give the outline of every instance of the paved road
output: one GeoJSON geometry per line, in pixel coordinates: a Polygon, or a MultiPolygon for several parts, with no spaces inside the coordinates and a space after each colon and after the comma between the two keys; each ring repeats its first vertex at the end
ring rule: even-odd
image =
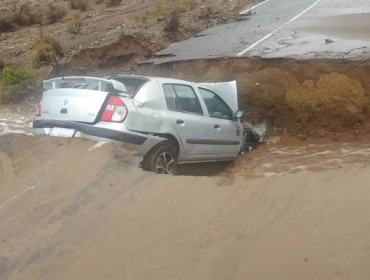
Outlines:
{"type": "Polygon", "coordinates": [[[162,56],[156,63],[184,60],[225,57],[259,56],[267,58],[288,57],[310,58],[314,57],[327,58],[357,58],[366,56],[370,50],[370,36],[370,30],[367,26],[370,18],[356,19],[358,13],[370,13],[370,1],[366,0],[267,0],[252,9],[255,14],[245,21],[216,26],[200,33],[194,37],[182,42],[173,44],[155,55],[162,56]],[[339,15],[347,15],[349,18],[343,18],[339,15]],[[329,39],[334,42],[329,43],[324,39],[329,39]],[[343,30],[340,35],[336,30],[343,30]],[[340,16],[334,19],[329,16],[340,16]]]}

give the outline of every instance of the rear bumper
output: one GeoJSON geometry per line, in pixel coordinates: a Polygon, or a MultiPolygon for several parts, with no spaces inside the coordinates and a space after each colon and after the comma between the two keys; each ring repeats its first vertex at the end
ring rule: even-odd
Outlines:
{"type": "Polygon", "coordinates": [[[35,120],[33,123],[34,132],[41,132],[41,134],[48,135],[51,131],[48,134],[45,129],[43,133],[37,129],[53,128],[57,127],[73,129],[77,129],[75,130],[81,132],[84,134],[102,138],[105,138],[117,141],[138,145],[142,145],[147,139],[147,137],[143,135],[139,135],[128,132],[124,132],[105,128],[92,126],[85,124],[67,121],[49,120],[35,120]]]}
{"type": "Polygon", "coordinates": [[[100,125],[107,126],[107,123],[99,124],[99,123],[93,126],[86,124],[69,121],[52,120],[36,119],[33,123],[33,134],[36,136],[49,136],[54,127],[67,128],[76,130],[75,137],[81,137],[93,141],[105,141],[114,142],[120,146],[132,150],[137,150],[140,156],[145,156],[150,150],[153,147],[166,139],[154,136],[132,132],[124,128],[124,125],[120,124],[113,124],[111,125],[113,129],[99,126],[100,125]]]}

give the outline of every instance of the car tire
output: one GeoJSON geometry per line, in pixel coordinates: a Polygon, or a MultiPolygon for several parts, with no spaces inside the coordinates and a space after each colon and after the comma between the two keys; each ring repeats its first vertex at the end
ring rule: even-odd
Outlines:
{"type": "Polygon", "coordinates": [[[173,146],[170,141],[165,141],[160,144],[151,150],[145,158],[143,164],[143,169],[147,171],[153,172],[157,174],[163,174],[176,175],[177,171],[177,163],[176,150],[173,146]]]}

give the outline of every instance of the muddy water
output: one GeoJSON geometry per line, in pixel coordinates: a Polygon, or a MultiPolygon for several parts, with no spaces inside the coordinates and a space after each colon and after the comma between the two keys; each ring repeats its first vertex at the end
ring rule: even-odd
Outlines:
{"type": "MultiPolygon", "coordinates": [[[[370,168],[360,163],[327,172],[298,174],[255,179],[235,178],[163,176],[140,171],[137,167],[140,160],[126,151],[107,145],[100,146],[81,139],[39,139],[17,135],[0,136],[0,280],[11,280],[79,280],[83,279],[96,280],[104,279],[165,280],[180,279],[209,280],[242,279],[265,279],[283,280],[290,279],[351,279],[368,280],[370,273],[369,209],[370,205],[370,194],[368,186],[370,168]]],[[[241,159],[255,158],[258,167],[278,159],[286,161],[328,150],[319,145],[309,148],[303,153],[289,142],[280,147],[281,143],[266,145],[241,159]]],[[[330,151],[339,151],[340,144],[330,151]]],[[[340,150],[343,155],[350,153],[340,150]]]]}
{"type": "MultiPolygon", "coordinates": [[[[368,162],[370,154],[370,144],[365,142],[356,142],[340,143],[327,140],[315,141],[311,140],[307,141],[302,141],[292,138],[270,137],[264,144],[260,145],[258,149],[243,155],[234,163],[226,162],[184,165],[179,168],[180,175],[191,176],[205,176],[238,177],[238,176],[250,178],[279,176],[292,173],[319,172],[337,168],[341,168],[347,164],[368,162]]],[[[8,106],[0,107],[0,135],[13,134],[17,134],[32,135],[32,122],[34,118],[35,108],[36,104],[34,100],[27,100],[25,104],[14,106],[8,106]]]]}
{"type": "MultiPolygon", "coordinates": [[[[270,138],[256,150],[245,154],[238,159],[235,163],[226,162],[184,165],[179,167],[180,175],[191,176],[221,176],[232,177],[239,176],[251,178],[279,176],[293,173],[314,172],[319,172],[337,168],[342,168],[345,164],[368,162],[370,155],[370,144],[362,142],[343,143],[324,141],[301,141],[294,139],[290,139],[270,138]]],[[[15,134],[32,135],[32,123],[34,110],[28,110],[23,107],[8,107],[0,110],[0,135],[15,134]]]]}
{"type": "Polygon", "coordinates": [[[35,107],[33,103],[32,106],[0,106],[0,135],[13,134],[24,134],[29,135],[32,131],[32,123],[35,113],[35,107]]]}
{"type": "Polygon", "coordinates": [[[233,173],[238,176],[257,177],[266,177],[279,176],[294,173],[317,172],[340,168],[345,168],[346,164],[357,163],[365,163],[370,162],[370,144],[361,142],[343,143],[323,141],[302,141],[293,139],[286,139],[277,141],[269,142],[261,146],[257,149],[239,159],[235,167],[231,168],[224,174],[233,173]]]}

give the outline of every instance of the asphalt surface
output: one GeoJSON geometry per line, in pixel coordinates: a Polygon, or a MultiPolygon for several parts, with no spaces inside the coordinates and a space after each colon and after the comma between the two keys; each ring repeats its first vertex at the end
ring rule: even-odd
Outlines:
{"type": "Polygon", "coordinates": [[[158,58],[149,62],[162,63],[175,61],[227,57],[246,57],[257,56],[267,58],[287,57],[302,58],[362,58],[367,57],[370,51],[370,30],[368,26],[369,18],[366,13],[370,13],[370,1],[366,0],[266,0],[250,10],[254,13],[244,20],[217,26],[204,31],[185,41],[173,44],[167,48],[155,54],[158,58]],[[342,18],[343,15],[350,18],[342,18]]]}

